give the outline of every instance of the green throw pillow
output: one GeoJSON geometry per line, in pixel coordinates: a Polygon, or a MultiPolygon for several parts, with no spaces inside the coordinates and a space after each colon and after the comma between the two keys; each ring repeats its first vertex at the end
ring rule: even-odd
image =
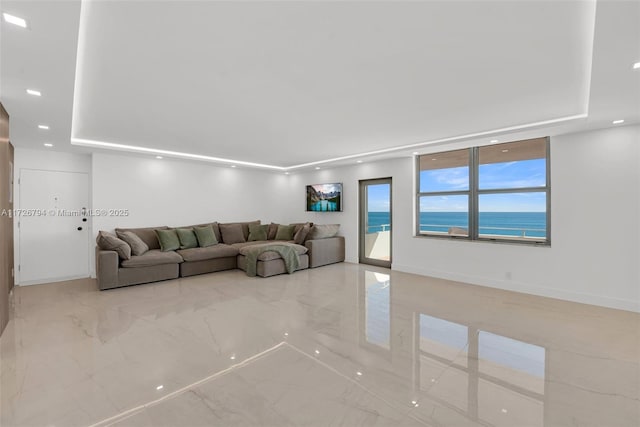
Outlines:
{"type": "Polygon", "coordinates": [[[284,240],[288,241],[293,239],[295,229],[295,225],[286,226],[288,225],[279,225],[277,231],[275,238],[275,240],[284,240]]]}
{"type": "Polygon", "coordinates": [[[194,248],[198,247],[198,241],[194,232],[192,228],[188,228],[184,229],[176,229],[177,234],[180,242],[180,249],[194,248]]]}
{"type": "Polygon", "coordinates": [[[167,230],[156,230],[162,253],[163,252],[171,251],[175,250],[180,249],[180,241],[177,233],[175,229],[171,229],[167,230]]]}
{"type": "Polygon", "coordinates": [[[267,241],[267,233],[269,225],[260,225],[251,224],[249,227],[249,232],[248,241],[267,241]]]}
{"type": "Polygon", "coordinates": [[[218,242],[215,236],[213,228],[211,225],[201,227],[195,227],[194,231],[197,238],[198,244],[201,247],[206,247],[218,244],[218,242]]]}

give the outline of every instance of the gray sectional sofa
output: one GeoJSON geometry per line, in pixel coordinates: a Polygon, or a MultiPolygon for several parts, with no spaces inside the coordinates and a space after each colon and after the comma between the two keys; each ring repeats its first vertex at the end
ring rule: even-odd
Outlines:
{"type": "Polygon", "coordinates": [[[220,224],[216,222],[175,228],[173,230],[211,226],[218,243],[205,247],[180,248],[173,250],[162,250],[157,230],[172,230],[168,226],[142,228],[116,229],[117,236],[125,238],[133,233],[146,245],[143,253],[139,250],[137,255],[131,254],[131,246],[114,235],[101,231],[98,236],[96,251],[96,276],[101,290],[234,269],[248,270],[247,260],[255,259],[255,253],[260,253],[257,257],[255,268],[251,266],[258,276],[267,277],[287,272],[287,264],[277,252],[266,250],[268,245],[278,244],[285,245],[297,254],[297,271],[345,261],[345,244],[344,237],[335,235],[338,225],[292,224],[296,240],[276,240],[274,224],[269,224],[266,239],[258,240],[251,236],[249,230],[259,228],[260,221],[246,222],[220,224]],[[334,227],[328,234],[325,227],[334,227]],[[228,231],[241,229],[243,233],[228,231]],[[265,251],[251,249],[262,247],[265,251]],[[254,251],[253,258],[250,251],[254,251]]]}

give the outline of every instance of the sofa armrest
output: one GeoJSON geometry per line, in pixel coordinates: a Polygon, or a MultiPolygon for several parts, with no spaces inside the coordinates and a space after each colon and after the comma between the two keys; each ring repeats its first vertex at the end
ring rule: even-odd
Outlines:
{"type": "Polygon", "coordinates": [[[311,268],[345,261],[345,240],[343,236],[336,236],[336,237],[321,239],[307,240],[304,245],[308,248],[309,260],[309,267],[311,268]]]}
{"type": "Polygon", "coordinates": [[[96,248],[96,274],[98,285],[100,290],[108,289],[118,287],[118,278],[119,258],[117,252],[113,251],[103,250],[96,248]]]}

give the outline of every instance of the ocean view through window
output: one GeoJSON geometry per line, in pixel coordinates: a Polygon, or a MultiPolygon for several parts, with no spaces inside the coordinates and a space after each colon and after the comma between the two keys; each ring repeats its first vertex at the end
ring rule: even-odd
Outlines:
{"type": "Polygon", "coordinates": [[[491,241],[505,241],[521,243],[550,244],[550,220],[549,145],[548,137],[534,139],[417,156],[417,235],[491,241]]]}

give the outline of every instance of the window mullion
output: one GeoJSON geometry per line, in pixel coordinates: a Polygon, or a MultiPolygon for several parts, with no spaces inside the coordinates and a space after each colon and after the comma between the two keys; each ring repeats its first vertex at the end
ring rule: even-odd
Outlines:
{"type": "Polygon", "coordinates": [[[425,196],[440,196],[461,195],[468,195],[471,193],[467,190],[462,190],[464,191],[447,191],[427,192],[423,192],[417,193],[418,197],[425,196]]]}
{"type": "Polygon", "coordinates": [[[470,178],[469,189],[469,223],[470,227],[469,232],[469,238],[472,240],[478,240],[478,223],[479,219],[478,208],[478,182],[479,178],[478,157],[478,151],[477,147],[474,147],[470,149],[470,159],[469,163],[470,167],[469,180],[470,178]]]}
{"type": "Polygon", "coordinates": [[[477,192],[479,195],[486,194],[491,194],[514,193],[539,192],[544,192],[548,190],[548,187],[543,186],[541,187],[522,187],[502,188],[488,189],[484,190],[478,189],[477,192]]]}

